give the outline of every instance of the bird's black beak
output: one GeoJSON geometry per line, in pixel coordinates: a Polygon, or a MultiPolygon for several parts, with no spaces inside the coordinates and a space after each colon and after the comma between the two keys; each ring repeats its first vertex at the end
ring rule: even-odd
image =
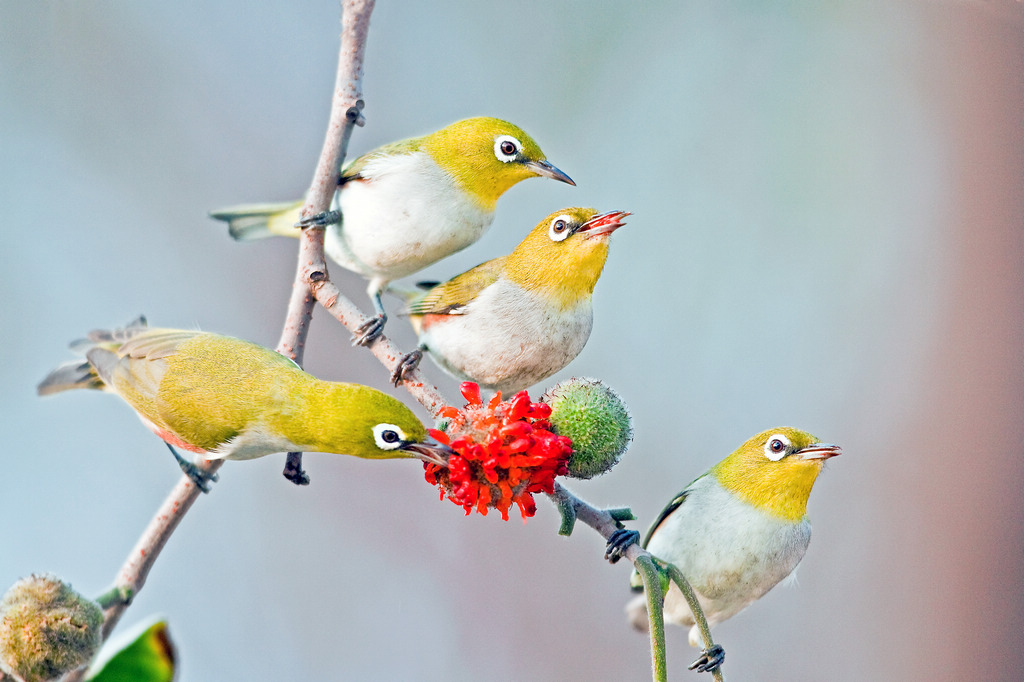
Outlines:
{"type": "Polygon", "coordinates": [[[596,215],[584,223],[578,228],[577,232],[585,234],[588,237],[597,237],[607,235],[625,224],[622,220],[632,213],[624,211],[612,211],[596,215]]]}
{"type": "Polygon", "coordinates": [[[841,454],[841,449],[839,446],[825,443],[814,443],[793,453],[796,456],[804,460],[824,460],[841,454]]]}
{"type": "Polygon", "coordinates": [[[529,161],[524,164],[538,175],[554,179],[574,186],[577,184],[565,173],[546,160],[529,161]]]}
{"type": "Polygon", "coordinates": [[[456,453],[452,448],[446,445],[430,439],[426,442],[409,441],[402,444],[399,449],[407,453],[411,456],[432,464],[447,468],[448,464],[448,458],[456,453]]]}

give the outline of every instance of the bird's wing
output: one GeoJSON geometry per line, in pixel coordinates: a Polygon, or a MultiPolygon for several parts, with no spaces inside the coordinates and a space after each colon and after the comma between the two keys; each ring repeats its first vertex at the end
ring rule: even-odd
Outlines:
{"type": "Polygon", "coordinates": [[[167,359],[175,354],[182,343],[192,339],[203,332],[171,329],[148,329],[140,328],[119,345],[101,343],[87,352],[86,356],[102,380],[141,412],[147,412],[130,397],[148,404],[155,399],[162,379],[168,368],[167,359]]]}
{"type": "Polygon", "coordinates": [[[486,288],[498,280],[503,269],[507,256],[488,261],[449,280],[434,287],[408,304],[407,311],[410,315],[430,315],[462,314],[462,308],[472,301],[486,288]]]}
{"type": "Polygon", "coordinates": [[[411,138],[384,145],[355,159],[343,168],[339,180],[339,186],[351,181],[365,179],[362,174],[368,163],[382,156],[410,154],[420,150],[420,138],[411,138]]]}
{"type": "Polygon", "coordinates": [[[653,535],[664,521],[684,503],[696,480],[668,503],[649,528],[641,544],[642,547],[646,549],[653,535]]]}

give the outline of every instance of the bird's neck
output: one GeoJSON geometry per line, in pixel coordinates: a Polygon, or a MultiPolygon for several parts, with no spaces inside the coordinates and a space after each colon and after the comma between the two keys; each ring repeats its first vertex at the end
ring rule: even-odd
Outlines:
{"type": "Polygon", "coordinates": [[[357,445],[354,437],[357,432],[349,419],[342,419],[339,415],[358,415],[358,405],[350,385],[320,380],[308,374],[302,374],[289,389],[290,395],[277,402],[277,408],[273,414],[271,427],[284,438],[305,450],[330,453],[349,454],[357,445]]]}
{"type": "Polygon", "coordinates": [[[467,141],[446,131],[440,131],[422,140],[422,147],[431,157],[440,169],[450,176],[454,181],[479,208],[487,212],[494,212],[499,198],[515,184],[526,177],[516,173],[495,173],[492,167],[493,159],[476,153],[472,147],[467,147],[467,141]]]}
{"type": "Polygon", "coordinates": [[[786,521],[797,522],[805,517],[808,498],[821,467],[820,460],[796,463],[791,466],[779,466],[775,463],[750,462],[739,457],[730,456],[711,469],[721,485],[741,499],[766,513],[786,521]]]}
{"type": "Polygon", "coordinates": [[[608,252],[607,241],[603,239],[589,247],[584,254],[577,251],[558,250],[554,252],[549,248],[524,242],[507,258],[505,276],[520,287],[544,297],[560,310],[569,310],[590,299],[604,266],[608,252]]]}

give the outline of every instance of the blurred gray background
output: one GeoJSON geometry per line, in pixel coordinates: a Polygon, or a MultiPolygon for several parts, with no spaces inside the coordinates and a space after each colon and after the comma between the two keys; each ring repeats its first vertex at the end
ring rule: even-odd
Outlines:
{"type": "MultiPolygon", "coordinates": [[[[1024,676],[1022,515],[1024,350],[1024,8],[1017,2],[701,3],[380,2],[372,18],[364,85],[367,125],[352,137],[353,154],[472,115],[496,115],[523,125],[579,187],[531,179],[503,197],[493,229],[477,244],[421,274],[442,279],[511,249],[542,216],[570,204],[636,213],[616,236],[595,297],[595,331],[583,354],[556,378],[599,376],[623,395],[635,414],[635,445],[612,474],[569,486],[595,505],[632,505],[642,530],[671,495],[754,433],[783,423],[798,426],[845,448],[816,486],[809,509],[816,531],[795,587],[781,587],[717,630],[732,680],[1016,680],[1024,676]]],[[[324,134],[336,63],[340,13],[335,2],[23,2],[0,1],[0,192],[3,198],[0,336],[8,357],[0,367],[4,482],[0,496],[0,590],[30,572],[54,571],[90,595],[107,587],[150,516],[180,475],[165,449],[116,398],[83,392],[39,400],[34,385],[50,368],[71,357],[65,345],[92,328],[120,324],[143,312],[155,326],[198,327],[275,345],[296,260],[292,240],[236,244],[205,212],[232,203],[298,198],[308,185],[324,134]]],[[[628,567],[604,563],[600,538],[584,526],[568,539],[556,535],[558,515],[544,498],[529,523],[464,515],[423,482],[419,465],[311,454],[304,460],[313,485],[300,489],[282,479],[283,456],[226,465],[212,494],[201,498],[170,542],[122,628],[157,612],[169,617],[185,680],[301,680],[649,679],[648,643],[625,624],[628,567]]],[[[386,387],[386,372],[329,317],[316,314],[306,364],[316,375],[386,387]]],[[[684,630],[669,633],[671,679],[694,679],[684,630]]],[[[364,307],[363,281],[335,267],[335,281],[364,307]]],[[[457,385],[428,361],[423,367],[453,401],[457,385]]],[[[415,341],[398,317],[387,328],[404,349],[415,341]]]]}

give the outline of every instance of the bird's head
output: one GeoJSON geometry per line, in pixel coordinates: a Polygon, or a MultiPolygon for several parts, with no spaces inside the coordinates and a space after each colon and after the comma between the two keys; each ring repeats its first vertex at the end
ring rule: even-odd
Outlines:
{"type": "Polygon", "coordinates": [[[414,458],[446,466],[447,458],[453,451],[447,446],[433,441],[422,422],[404,403],[385,393],[362,385],[324,382],[329,385],[326,402],[317,409],[320,414],[317,420],[327,447],[320,450],[371,459],[414,458]],[[334,414],[335,419],[325,419],[324,411],[334,414]]]}
{"type": "Polygon", "coordinates": [[[631,213],[623,211],[612,211],[599,214],[594,208],[567,208],[553,213],[540,222],[509,256],[506,265],[506,277],[528,290],[545,293],[560,308],[567,309],[590,297],[601,274],[607,257],[609,235],[624,224],[623,219],[631,213]]]}
{"type": "Polygon", "coordinates": [[[575,185],[571,178],[548,161],[537,143],[525,131],[513,124],[496,118],[478,117],[459,121],[423,138],[423,147],[440,167],[453,176],[459,185],[479,202],[482,208],[493,211],[500,196],[518,182],[531,177],[540,176],[575,185]]]}
{"type": "Polygon", "coordinates": [[[839,446],[822,443],[813,435],[791,427],[779,427],[756,435],[715,466],[711,472],[722,486],[750,504],[776,517],[790,521],[798,521],[806,515],[806,505],[811,489],[826,460],[841,453],[839,446]]]}

